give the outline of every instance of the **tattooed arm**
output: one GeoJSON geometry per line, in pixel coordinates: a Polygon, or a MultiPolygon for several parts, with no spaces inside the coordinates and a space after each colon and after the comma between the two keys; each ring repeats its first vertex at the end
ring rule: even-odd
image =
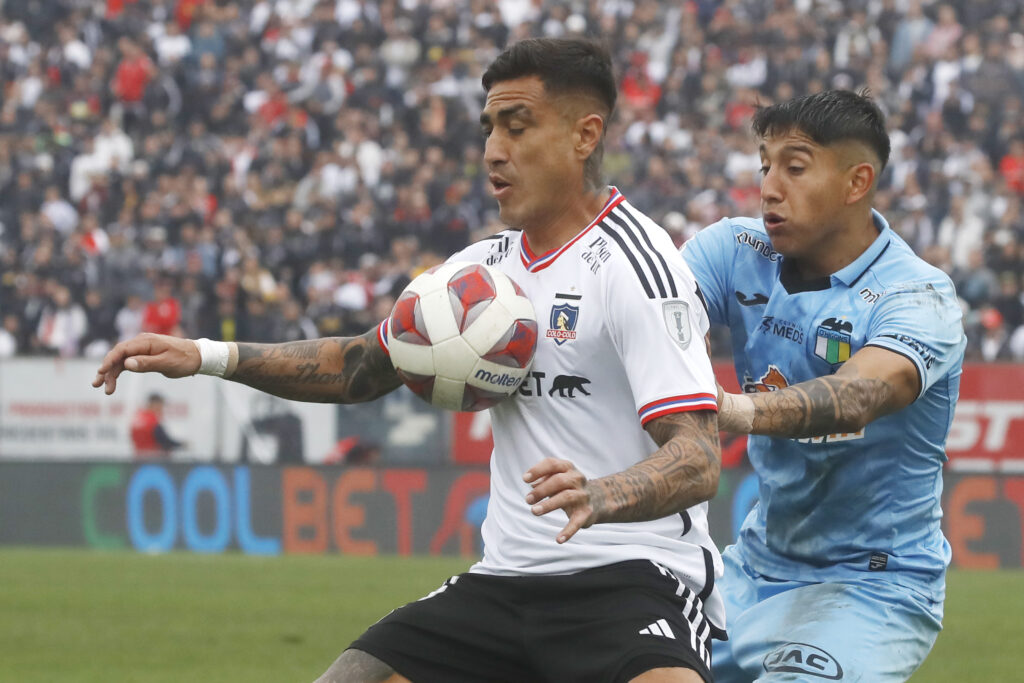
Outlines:
{"type": "MultiPolygon", "coordinates": [[[[333,338],[278,344],[260,344],[238,343],[238,363],[229,379],[284,398],[314,402],[352,403],[370,401],[397,388],[400,381],[390,361],[378,344],[375,328],[360,337],[333,338]]],[[[191,340],[152,334],[143,334],[117,345],[106,355],[98,370],[92,386],[104,386],[107,395],[115,391],[118,376],[125,370],[132,372],[157,372],[172,378],[191,376],[198,371],[200,364],[199,351],[191,340]]]]}
{"type": "Polygon", "coordinates": [[[534,487],[525,499],[535,515],[542,515],[562,508],[569,517],[568,523],[557,536],[558,543],[564,543],[580,529],[602,522],[629,522],[653,520],[673,514],[710,499],[717,492],[720,469],[720,448],[716,414],[712,411],[702,410],[667,415],[648,422],[646,430],[660,447],[651,456],[622,472],[588,481],[570,461],[547,458],[530,469],[523,478],[534,487]]]}
{"type": "Polygon", "coordinates": [[[868,346],[857,352],[833,375],[808,380],[777,391],[740,395],[724,394],[720,419],[722,430],[790,438],[816,437],[834,433],[852,433],[858,431],[877,418],[903,409],[915,400],[920,390],[920,380],[915,365],[902,355],[879,347],[868,346]]]}
{"type": "Polygon", "coordinates": [[[238,365],[229,379],[287,399],[312,402],[357,403],[373,400],[397,388],[401,383],[389,359],[379,345],[375,328],[361,336],[349,338],[328,338],[279,344],[262,344],[238,343],[238,365]]]}

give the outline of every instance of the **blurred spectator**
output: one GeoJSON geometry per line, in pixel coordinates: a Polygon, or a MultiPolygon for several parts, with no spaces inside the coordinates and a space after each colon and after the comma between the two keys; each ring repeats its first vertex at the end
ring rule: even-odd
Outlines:
{"type": "Polygon", "coordinates": [[[48,186],[45,192],[45,200],[39,212],[65,237],[71,233],[77,226],[79,219],[78,214],[72,205],[62,196],[58,187],[54,186],[48,186]]]}
{"type": "Polygon", "coordinates": [[[1005,320],[1001,313],[995,308],[985,308],[980,315],[980,331],[976,344],[976,356],[980,356],[979,360],[990,361],[1010,360],[1010,334],[1005,320]]]}
{"type": "Polygon", "coordinates": [[[0,328],[0,358],[8,358],[18,354],[22,350],[23,346],[20,339],[20,317],[14,314],[8,313],[3,316],[0,328]]]}
{"type": "Polygon", "coordinates": [[[319,336],[315,325],[311,319],[304,314],[299,303],[291,299],[282,302],[280,316],[277,322],[277,328],[273,336],[273,342],[285,342],[315,339],[319,336]]]}
{"type": "Polygon", "coordinates": [[[116,341],[124,341],[130,339],[143,331],[143,311],[144,303],[138,295],[129,293],[124,304],[119,310],[115,317],[115,326],[118,336],[116,341]]]}
{"type": "Polygon", "coordinates": [[[172,281],[168,278],[160,278],[154,288],[153,300],[145,304],[142,313],[142,331],[168,335],[180,335],[181,306],[173,291],[172,281]]]}
{"type": "Polygon", "coordinates": [[[73,301],[69,289],[54,282],[50,287],[50,301],[43,306],[36,332],[36,344],[43,352],[67,357],[78,355],[80,343],[87,331],[88,322],[82,307],[73,301]]]}
{"type": "Polygon", "coordinates": [[[1019,194],[1024,195],[1024,136],[1012,139],[1008,153],[1000,159],[999,170],[1007,184],[1010,188],[1019,194]]]}
{"type": "Polygon", "coordinates": [[[870,88],[889,118],[893,160],[879,180],[877,204],[914,249],[951,274],[980,334],[982,310],[1002,315],[1011,357],[1024,342],[1018,308],[1024,241],[1024,8],[1021,3],[894,0],[843,3],[802,0],[660,3],[651,1],[398,3],[319,0],[243,3],[226,0],[160,0],[153,2],[0,2],[0,307],[17,316],[18,353],[93,353],[144,328],[228,339],[257,335],[268,340],[363,332],[384,314],[407,280],[465,244],[500,229],[482,170],[482,139],[473,133],[483,98],[480,71],[509,41],[533,35],[590,35],[607,41],[621,75],[618,111],[610,122],[604,162],[608,180],[667,228],[677,244],[722,216],[757,212],[759,160],[746,131],[755,106],[827,87],[870,88]],[[82,330],[57,341],[59,328],[74,332],[77,309],[87,321],[82,330]],[[66,308],[53,300],[59,286],[71,293],[66,308]],[[39,341],[45,321],[50,342],[39,341]]]}
{"type": "Polygon", "coordinates": [[[148,396],[146,404],[134,414],[130,428],[130,434],[134,449],[135,458],[148,459],[167,457],[173,450],[185,447],[185,442],[173,439],[162,424],[165,401],[161,395],[155,393],[148,396]]]}
{"type": "Polygon", "coordinates": [[[85,313],[87,322],[86,330],[80,341],[83,355],[92,358],[102,358],[112,346],[111,341],[118,337],[115,321],[117,314],[117,310],[113,302],[105,299],[99,289],[91,288],[85,292],[83,309],[85,313]]]}
{"type": "Polygon", "coordinates": [[[148,57],[135,42],[123,36],[120,40],[120,47],[123,56],[117,68],[112,86],[113,93],[126,105],[136,105],[141,103],[147,86],[157,73],[155,67],[148,57]]]}

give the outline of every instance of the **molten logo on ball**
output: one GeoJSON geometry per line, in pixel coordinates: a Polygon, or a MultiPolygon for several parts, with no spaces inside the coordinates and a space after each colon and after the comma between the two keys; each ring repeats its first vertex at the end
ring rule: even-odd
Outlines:
{"type": "Polygon", "coordinates": [[[474,411],[488,408],[511,395],[528,373],[536,348],[538,327],[532,304],[519,287],[502,272],[491,266],[467,262],[452,262],[430,269],[412,281],[398,299],[388,322],[388,347],[392,362],[403,382],[417,395],[436,406],[451,410],[474,411]]]}

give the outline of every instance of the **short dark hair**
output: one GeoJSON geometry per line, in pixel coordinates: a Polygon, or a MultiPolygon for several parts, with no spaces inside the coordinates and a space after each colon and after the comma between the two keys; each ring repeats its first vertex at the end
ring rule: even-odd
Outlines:
{"type": "MultiPolygon", "coordinates": [[[[530,38],[515,43],[504,50],[488,67],[482,77],[483,89],[488,93],[495,83],[536,75],[542,82],[547,93],[553,95],[581,94],[595,98],[606,109],[605,130],[616,105],[617,89],[610,54],[606,47],[597,42],[582,38],[530,38]]],[[[584,170],[585,178],[594,185],[600,184],[600,168],[603,155],[603,138],[586,162],[584,170]]]]}
{"type": "Polygon", "coordinates": [[[609,52],[605,47],[594,41],[581,38],[532,38],[519,41],[504,50],[488,67],[482,77],[482,84],[486,92],[496,83],[528,76],[538,76],[543,83],[547,92],[553,94],[583,93],[593,96],[605,106],[610,114],[614,109],[617,97],[617,90],[609,52]]]}
{"type": "Polygon", "coordinates": [[[865,144],[876,153],[884,169],[888,161],[891,147],[889,137],[885,127],[885,117],[866,89],[858,93],[847,90],[829,90],[799,97],[769,106],[759,107],[753,117],[752,128],[756,135],[761,138],[788,132],[795,128],[810,137],[815,143],[825,146],[844,141],[857,141],[865,144]]]}

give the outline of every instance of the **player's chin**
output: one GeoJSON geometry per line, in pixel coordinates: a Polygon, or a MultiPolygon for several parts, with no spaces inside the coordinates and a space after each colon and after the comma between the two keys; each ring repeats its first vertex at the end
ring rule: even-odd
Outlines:
{"type": "Polygon", "coordinates": [[[517,211],[517,207],[514,202],[508,199],[498,200],[499,216],[502,223],[507,226],[516,227],[520,225],[521,211],[517,211]]]}
{"type": "Polygon", "coordinates": [[[784,225],[776,228],[770,228],[766,226],[766,230],[772,249],[785,257],[794,257],[799,249],[789,232],[784,225]]]}

